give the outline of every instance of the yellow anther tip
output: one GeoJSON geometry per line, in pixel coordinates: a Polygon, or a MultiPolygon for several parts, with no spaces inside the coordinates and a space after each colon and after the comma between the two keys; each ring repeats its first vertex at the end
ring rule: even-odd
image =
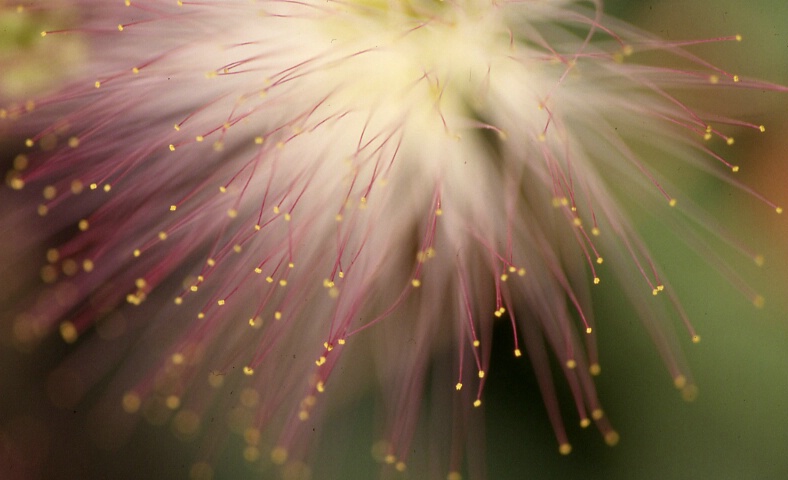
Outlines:
{"type": "Polygon", "coordinates": [[[756,295],[753,300],[753,303],[756,308],[763,308],[765,304],[765,299],[764,297],[760,295],[756,295]]]}
{"type": "Polygon", "coordinates": [[[70,344],[76,342],[78,336],[78,332],[76,327],[73,323],[68,321],[65,321],[60,324],[59,329],[62,338],[65,342],[70,344]]]}
{"type": "Polygon", "coordinates": [[[683,400],[687,402],[692,402],[696,400],[699,393],[698,387],[692,384],[688,384],[682,389],[681,394],[683,400]]]}
{"type": "Polygon", "coordinates": [[[571,445],[567,443],[566,443],[559,445],[559,453],[562,455],[567,455],[571,453],[572,449],[571,445]]]}

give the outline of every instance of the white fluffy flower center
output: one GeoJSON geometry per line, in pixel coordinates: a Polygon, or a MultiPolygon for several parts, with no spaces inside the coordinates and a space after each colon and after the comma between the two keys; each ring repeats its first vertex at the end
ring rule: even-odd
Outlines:
{"type": "Polygon", "coordinates": [[[366,2],[352,5],[353,12],[343,12],[323,24],[322,34],[330,44],[340,44],[333,50],[343,56],[328,73],[333,77],[329,82],[338,84],[342,103],[375,108],[393,118],[406,112],[412,129],[435,133],[435,127],[450,133],[451,118],[467,116],[467,104],[477,101],[488,83],[492,59],[509,50],[509,38],[496,10],[487,8],[476,12],[471,8],[459,8],[434,1],[412,3],[402,2],[396,10],[389,4],[382,5],[366,2]]]}

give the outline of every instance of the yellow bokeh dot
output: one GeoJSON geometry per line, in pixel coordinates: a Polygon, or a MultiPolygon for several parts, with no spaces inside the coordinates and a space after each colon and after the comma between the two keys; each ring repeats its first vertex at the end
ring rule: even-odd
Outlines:
{"type": "Polygon", "coordinates": [[[258,448],[254,446],[249,445],[244,448],[243,456],[246,461],[251,463],[257,461],[260,457],[260,452],[258,448]]]}
{"type": "Polygon", "coordinates": [[[135,392],[128,392],[123,395],[122,401],[122,407],[125,412],[130,414],[135,413],[138,411],[141,405],[141,399],[139,395],[135,392]]]}
{"type": "Polygon", "coordinates": [[[190,470],[189,475],[189,480],[212,480],[213,476],[213,468],[206,462],[198,462],[193,464],[190,470]]]}
{"type": "Polygon", "coordinates": [[[283,447],[280,446],[273,449],[271,453],[271,460],[274,464],[279,465],[283,465],[287,461],[288,455],[287,450],[283,447]]]}

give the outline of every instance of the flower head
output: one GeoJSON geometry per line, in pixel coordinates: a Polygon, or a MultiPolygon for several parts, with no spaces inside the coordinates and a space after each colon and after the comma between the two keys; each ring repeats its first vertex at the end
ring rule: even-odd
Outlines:
{"type": "MultiPolygon", "coordinates": [[[[571,450],[550,371],[553,357],[571,390],[580,426],[596,425],[609,445],[619,440],[597,397],[592,377],[602,371],[594,341],[598,326],[591,309],[591,288],[614,276],[621,280],[624,296],[637,308],[677,387],[689,401],[697,392],[670,326],[679,318],[685,338],[700,339],[631,219],[634,211],[657,216],[702,250],[700,231],[708,228],[756,262],[763,261],[705,218],[702,208],[676,186],[664,165],[674,161],[730,182],[780,213],[781,208],[729,178],[739,169],[718,153],[715,144],[733,144],[733,128],[765,131],[763,126],[694,109],[691,91],[718,92],[731,88],[785,89],[745,79],[703,61],[688,50],[694,43],[737,41],[737,36],[685,43],[666,42],[602,15],[601,2],[558,0],[502,1],[391,0],[174,2],[166,0],[32,2],[17,10],[21,18],[68,13],[63,25],[44,30],[40,42],[81,44],[65,75],[76,79],[56,91],[8,103],[0,112],[8,129],[30,135],[5,180],[10,188],[44,195],[24,208],[43,217],[35,229],[52,240],[40,275],[45,285],[14,320],[15,343],[29,348],[54,331],[92,356],[67,362],[53,374],[75,403],[109,373],[115,378],[107,395],[114,407],[158,423],[172,422],[177,435],[189,438],[211,428],[202,417],[209,410],[229,411],[228,429],[244,437],[244,458],[301,470],[331,394],[364,376],[349,365],[361,359],[374,365],[383,395],[383,424],[375,450],[385,469],[406,470],[424,422],[420,417],[426,384],[450,400],[436,406],[432,422],[452,446],[438,468],[451,479],[461,479],[466,436],[482,403],[495,321],[510,322],[512,355],[526,357],[536,372],[561,454],[571,450]],[[107,353],[102,342],[125,346],[107,353]],[[448,351],[452,361],[435,361],[448,351]]],[[[194,466],[193,476],[205,475],[222,442],[209,436],[206,458],[194,466]]],[[[723,272],[757,305],[764,300],[727,270],[723,272]]]]}

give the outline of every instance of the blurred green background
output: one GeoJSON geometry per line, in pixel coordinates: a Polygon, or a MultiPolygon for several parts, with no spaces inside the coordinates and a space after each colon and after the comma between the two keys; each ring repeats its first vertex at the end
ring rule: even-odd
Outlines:
{"type": "MultiPolygon", "coordinates": [[[[637,479],[754,479],[777,480],[788,478],[788,269],[788,216],[778,217],[766,208],[755,207],[712,182],[699,181],[700,203],[731,220],[739,234],[765,255],[767,262],[762,268],[742,267],[741,274],[766,296],[766,308],[756,309],[684,245],[681,239],[662,234],[657,225],[641,225],[648,237],[664,239],[652,247],[704,341],[697,345],[682,342],[701,394],[693,404],[682,401],[636,314],[627,307],[613,281],[595,290],[602,373],[597,382],[600,398],[622,439],[617,447],[608,448],[594,428],[582,430],[566,417],[573,453],[567,457],[560,456],[529,364],[511,357],[509,330],[503,327],[485,392],[485,408],[488,421],[487,462],[490,479],[637,479]]],[[[40,381],[53,358],[44,354],[32,365],[28,356],[3,350],[0,380],[0,467],[15,443],[27,455],[42,455],[43,478],[187,478],[194,445],[180,443],[164,428],[141,426],[125,448],[108,452],[96,448],[82,431],[83,411],[56,412],[49,409],[40,381]]],[[[788,3],[783,0],[665,0],[643,1],[607,0],[607,11],[670,40],[743,34],[744,42],[699,47],[693,50],[729,71],[788,85],[788,3]]],[[[788,205],[788,94],[763,94],[749,100],[747,119],[767,125],[766,134],[742,132],[727,154],[743,166],[739,178],[784,206],[788,205]]],[[[374,438],[369,430],[374,412],[369,399],[361,399],[333,417],[333,427],[355,442],[327,444],[320,458],[340,464],[343,479],[362,480],[378,477],[378,466],[367,453],[374,438]]],[[[266,478],[266,474],[249,470],[236,450],[223,458],[216,478],[266,478]]],[[[11,479],[33,478],[20,471],[0,470],[11,479]]],[[[718,100],[720,109],[739,108],[723,97],[718,100]]],[[[315,469],[313,480],[325,478],[315,469]]],[[[420,479],[414,471],[407,478],[420,479]]]]}

